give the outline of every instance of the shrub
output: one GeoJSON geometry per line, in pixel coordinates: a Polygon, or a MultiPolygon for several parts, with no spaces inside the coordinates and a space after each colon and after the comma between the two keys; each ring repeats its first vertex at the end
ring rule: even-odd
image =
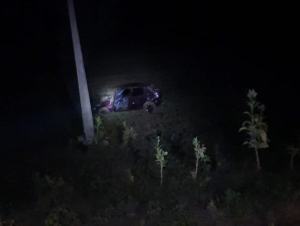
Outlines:
{"type": "Polygon", "coordinates": [[[175,225],[178,226],[186,226],[193,225],[193,223],[190,217],[187,213],[183,212],[185,213],[180,213],[177,220],[176,219],[175,225]]]}
{"type": "Polygon", "coordinates": [[[241,198],[240,200],[241,194],[233,190],[229,189],[228,188],[225,192],[224,200],[227,212],[232,215],[241,215],[242,211],[241,206],[241,198]]]}
{"type": "Polygon", "coordinates": [[[126,122],[123,122],[123,127],[124,127],[122,139],[124,147],[125,146],[129,144],[134,140],[136,140],[137,134],[133,128],[134,127],[127,126],[126,122]]]}
{"type": "Polygon", "coordinates": [[[76,226],[80,224],[80,222],[77,216],[74,212],[64,208],[57,208],[50,212],[46,220],[45,221],[45,226],[67,226],[71,225],[76,226]]]}
{"type": "Polygon", "coordinates": [[[147,210],[147,215],[151,217],[156,216],[158,216],[161,212],[160,202],[158,201],[151,201],[148,203],[147,210]]]}
{"type": "Polygon", "coordinates": [[[196,136],[193,141],[194,148],[195,154],[196,159],[195,170],[191,172],[192,176],[196,181],[198,172],[199,164],[199,160],[205,164],[209,162],[210,161],[209,157],[205,154],[206,148],[203,143],[201,148],[200,143],[200,142],[196,136]]]}
{"type": "Polygon", "coordinates": [[[99,144],[98,143],[99,140],[103,140],[104,142],[104,144],[108,144],[108,137],[106,137],[106,133],[105,129],[103,125],[103,122],[100,116],[96,116],[98,117],[94,117],[94,123],[95,135],[94,140],[95,144],[99,144]]]}

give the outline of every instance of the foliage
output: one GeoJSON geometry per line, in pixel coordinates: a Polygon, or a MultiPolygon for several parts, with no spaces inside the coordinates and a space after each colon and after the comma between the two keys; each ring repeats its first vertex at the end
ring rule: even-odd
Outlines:
{"type": "Polygon", "coordinates": [[[263,148],[267,148],[268,146],[268,142],[267,135],[268,127],[266,123],[264,122],[264,118],[265,118],[263,114],[265,110],[265,106],[256,101],[256,99],[257,93],[253,90],[249,90],[247,95],[248,99],[247,105],[249,106],[250,110],[243,113],[246,114],[250,117],[250,120],[246,120],[242,125],[242,126],[239,130],[239,132],[243,131],[247,131],[248,137],[244,143],[242,144],[247,144],[249,148],[254,148],[255,150],[257,165],[258,170],[260,170],[260,164],[257,150],[263,148]]]}
{"type": "Polygon", "coordinates": [[[53,177],[51,178],[50,176],[46,175],[45,176],[45,181],[47,185],[51,187],[51,189],[55,189],[60,187],[64,185],[65,183],[64,179],[61,177],[57,177],[59,178],[53,177]]]}
{"type": "Polygon", "coordinates": [[[50,212],[46,220],[45,221],[45,226],[67,226],[72,225],[74,226],[79,225],[80,222],[77,216],[74,212],[69,210],[65,208],[57,208],[50,212]]]}
{"type": "Polygon", "coordinates": [[[128,126],[127,126],[126,122],[123,122],[123,128],[124,126],[122,141],[123,139],[123,144],[124,146],[130,143],[132,140],[136,140],[137,134],[133,128],[134,127],[128,126]]]}
{"type": "Polygon", "coordinates": [[[51,206],[56,205],[59,203],[64,196],[62,193],[63,193],[64,189],[62,189],[66,184],[65,180],[60,176],[58,177],[46,175],[42,176],[40,173],[36,173],[35,176],[35,182],[38,189],[38,197],[39,203],[40,201],[42,205],[46,204],[51,206]]]}
{"type": "Polygon", "coordinates": [[[227,189],[225,192],[224,200],[226,207],[227,210],[229,214],[234,215],[241,215],[242,211],[241,206],[241,195],[240,193],[230,189],[227,189]]]}
{"type": "Polygon", "coordinates": [[[106,132],[104,127],[103,125],[103,121],[100,116],[96,116],[98,117],[94,117],[94,124],[95,134],[94,141],[97,146],[99,140],[103,140],[104,142],[104,144],[108,144],[108,137],[106,136],[106,132]]]}
{"type": "Polygon", "coordinates": [[[109,222],[112,216],[112,212],[115,208],[111,205],[110,205],[107,207],[102,211],[97,211],[97,214],[93,217],[92,221],[96,224],[97,224],[101,223],[100,224],[109,222]]]}
{"type": "Polygon", "coordinates": [[[148,201],[147,211],[147,215],[151,217],[156,216],[158,216],[161,212],[160,202],[158,201],[150,201],[149,203],[148,201]]]}
{"type": "Polygon", "coordinates": [[[4,221],[3,222],[0,214],[0,226],[14,226],[15,224],[14,225],[15,220],[11,220],[10,222],[4,221]]]}
{"type": "Polygon", "coordinates": [[[122,152],[122,159],[123,169],[127,178],[129,182],[134,182],[134,177],[133,173],[135,169],[136,165],[135,163],[137,158],[136,153],[136,149],[134,144],[133,141],[136,140],[137,134],[133,127],[129,126],[128,127],[125,121],[123,123],[122,139],[122,143],[121,147],[123,151],[122,152]]]}
{"type": "Polygon", "coordinates": [[[195,154],[196,159],[195,170],[191,172],[193,179],[197,179],[198,170],[199,164],[199,160],[205,164],[209,162],[210,160],[210,158],[205,154],[206,148],[203,143],[201,148],[200,143],[200,142],[196,136],[193,140],[193,142],[195,154]]]}
{"type": "Polygon", "coordinates": [[[213,221],[216,222],[219,217],[220,214],[218,209],[216,205],[214,200],[211,200],[208,205],[207,208],[207,209],[211,216],[213,221]]]}
{"type": "Polygon", "coordinates": [[[160,166],[160,173],[161,179],[160,183],[162,186],[163,180],[163,168],[166,164],[165,156],[169,153],[167,152],[166,152],[162,149],[162,145],[160,143],[160,139],[158,135],[157,137],[157,141],[155,147],[156,155],[155,153],[156,159],[157,164],[160,166]]]}
{"type": "Polygon", "coordinates": [[[178,219],[176,221],[175,225],[178,226],[186,226],[193,225],[189,215],[185,212],[181,213],[180,212],[178,219]]]}
{"type": "MultiPolygon", "coordinates": [[[[264,177],[264,172],[255,176],[254,180],[248,182],[252,175],[250,170],[249,174],[238,172],[239,168],[229,168],[224,158],[218,151],[218,144],[223,144],[211,134],[201,134],[205,141],[205,145],[192,136],[198,132],[192,129],[181,119],[175,107],[174,111],[167,109],[164,113],[158,110],[157,114],[149,114],[141,115],[137,112],[110,114],[104,118],[95,119],[95,136],[99,138],[94,141],[100,143],[106,135],[110,137],[110,145],[102,148],[100,153],[98,146],[90,146],[87,152],[80,152],[78,148],[64,155],[62,159],[67,159],[66,172],[60,177],[60,167],[55,176],[45,167],[47,175],[40,178],[44,186],[37,190],[47,196],[43,201],[47,210],[54,207],[69,206],[80,214],[81,219],[88,219],[86,225],[122,225],[126,224],[127,213],[134,213],[141,220],[140,225],[175,225],[179,226],[196,225],[213,225],[205,220],[213,220],[216,225],[226,217],[231,218],[242,214],[245,206],[249,205],[250,214],[257,211],[259,215],[263,216],[264,207],[272,206],[283,200],[288,200],[289,191],[286,186],[300,190],[295,184],[299,183],[299,179],[289,179],[290,183],[276,183],[281,179],[264,177]],[[138,201],[138,208],[131,212],[119,207],[132,198],[138,201]],[[71,183],[74,187],[75,193],[65,192],[71,183]],[[77,157],[78,169],[72,168],[72,161],[77,157]],[[164,125],[158,120],[160,113],[165,118],[164,125]],[[160,176],[162,187],[158,186],[159,168],[160,176]],[[239,190],[243,195],[231,189],[224,190],[229,187],[239,190]],[[212,157],[215,152],[212,164],[207,154],[212,157]],[[213,171],[209,171],[211,165],[216,166],[213,171]],[[174,119],[170,119],[169,111],[173,115],[174,119]],[[225,210],[230,216],[223,215],[225,210]],[[208,213],[213,217],[205,218],[208,213]],[[155,148],[155,153],[148,148],[155,148]],[[258,175],[260,181],[255,183],[258,175]],[[155,143],[151,145],[152,137],[155,143]],[[52,200],[49,206],[49,196],[52,200]],[[211,183],[205,186],[210,179],[211,183]],[[82,194],[85,199],[80,199],[82,194]],[[198,220],[197,224],[192,221],[198,220]]],[[[74,225],[71,219],[75,219],[74,212],[62,208],[51,211],[44,225],[74,225]]],[[[289,146],[291,156],[296,156],[296,146],[289,146]]],[[[258,120],[254,117],[253,121],[258,125],[262,122],[260,112],[258,111],[258,120]]],[[[258,110],[259,106],[251,104],[248,116],[254,110],[258,110]]],[[[197,124],[195,127],[200,130],[215,132],[214,128],[207,130],[197,124]]],[[[224,145],[224,151],[230,151],[230,146],[224,145]]],[[[179,113],[183,114],[186,108],[179,108],[179,113]]],[[[250,129],[250,124],[245,123],[245,127],[250,129]]],[[[252,140],[247,140],[249,147],[252,140]]],[[[235,225],[249,225],[240,223],[235,225]]]]}
{"type": "Polygon", "coordinates": [[[257,93],[253,90],[249,90],[247,97],[249,98],[248,103],[247,103],[251,111],[247,111],[243,113],[246,114],[250,117],[250,122],[249,120],[245,121],[239,131],[243,131],[245,130],[249,136],[249,137],[244,143],[244,144],[248,144],[249,148],[264,148],[268,147],[267,141],[268,141],[265,135],[268,129],[267,123],[263,122],[264,118],[263,114],[265,109],[265,106],[256,101],[256,99],[257,93]],[[259,110],[259,114],[255,112],[256,109],[259,110]]]}

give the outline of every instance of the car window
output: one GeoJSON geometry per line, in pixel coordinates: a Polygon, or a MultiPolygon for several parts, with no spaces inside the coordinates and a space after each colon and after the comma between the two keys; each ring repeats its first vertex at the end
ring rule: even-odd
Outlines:
{"type": "Polygon", "coordinates": [[[134,88],[132,92],[132,96],[142,96],[144,93],[144,89],[141,87],[138,87],[134,88]]]}
{"type": "Polygon", "coordinates": [[[122,97],[128,97],[130,94],[130,89],[125,89],[122,93],[122,97]]]}

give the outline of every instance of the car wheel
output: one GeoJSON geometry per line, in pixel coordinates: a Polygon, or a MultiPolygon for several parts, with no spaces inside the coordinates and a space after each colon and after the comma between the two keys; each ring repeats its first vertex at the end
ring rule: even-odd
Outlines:
{"type": "Polygon", "coordinates": [[[103,107],[99,109],[98,113],[101,114],[106,114],[110,113],[110,111],[107,107],[103,107]]]}
{"type": "Polygon", "coordinates": [[[155,111],[156,107],[156,105],[152,102],[148,101],[144,103],[143,108],[144,110],[150,113],[153,113],[155,111]]]}

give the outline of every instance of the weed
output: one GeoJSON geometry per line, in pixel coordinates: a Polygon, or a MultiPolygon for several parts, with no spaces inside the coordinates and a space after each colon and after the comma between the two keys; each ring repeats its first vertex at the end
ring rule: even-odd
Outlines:
{"type": "Polygon", "coordinates": [[[195,170],[191,172],[193,179],[197,179],[198,170],[199,166],[199,159],[202,162],[206,163],[210,161],[209,157],[205,154],[206,148],[203,143],[201,148],[200,143],[200,142],[196,136],[193,140],[194,149],[196,158],[195,170]]]}
{"type": "Polygon", "coordinates": [[[153,217],[153,216],[157,216],[161,213],[160,202],[158,201],[151,201],[148,203],[147,214],[148,216],[153,217]]]}
{"type": "Polygon", "coordinates": [[[4,221],[3,222],[0,215],[0,226],[14,226],[15,224],[14,225],[15,220],[11,220],[10,222],[4,221]]]}
{"type": "Polygon", "coordinates": [[[214,222],[217,220],[218,216],[218,210],[216,206],[214,201],[212,200],[211,200],[208,205],[207,208],[207,209],[211,215],[214,222]]]}
{"type": "Polygon", "coordinates": [[[137,134],[133,128],[134,127],[128,126],[124,120],[123,124],[122,143],[121,147],[122,149],[122,161],[123,161],[125,165],[123,166],[125,171],[126,177],[130,180],[128,181],[133,182],[134,180],[133,172],[134,170],[136,155],[135,154],[136,149],[133,143],[134,140],[136,140],[137,134]]]}
{"type": "Polygon", "coordinates": [[[56,178],[55,177],[51,178],[47,175],[45,177],[46,184],[52,188],[50,189],[55,189],[60,187],[64,185],[65,183],[64,179],[62,177],[56,178]]]}
{"type": "Polygon", "coordinates": [[[64,208],[57,208],[50,212],[46,220],[45,221],[45,226],[67,226],[71,225],[76,226],[80,224],[79,220],[77,216],[74,212],[64,208]]]}
{"type": "Polygon", "coordinates": [[[178,219],[175,224],[177,226],[187,226],[192,225],[192,222],[190,218],[187,213],[183,212],[185,213],[181,213],[178,218],[178,219]]]}
{"type": "Polygon", "coordinates": [[[131,140],[136,140],[137,134],[133,128],[134,127],[127,126],[126,122],[123,122],[123,126],[124,128],[122,140],[123,140],[123,144],[124,146],[129,144],[129,143],[133,141],[131,140]]]}
{"type": "Polygon", "coordinates": [[[63,196],[63,194],[64,188],[66,184],[65,180],[61,177],[51,177],[47,175],[43,176],[42,176],[38,173],[36,173],[35,178],[35,182],[38,189],[38,199],[40,203],[40,204],[44,204],[49,203],[47,204],[51,206],[54,205],[58,205],[58,203],[63,196]]]}
{"type": "Polygon", "coordinates": [[[155,157],[156,155],[156,162],[159,164],[160,168],[160,175],[161,179],[160,183],[162,186],[163,180],[163,168],[166,164],[165,156],[169,153],[167,152],[166,152],[162,149],[162,145],[160,144],[160,140],[159,136],[157,136],[157,140],[155,148],[156,152],[155,157]]]}
{"type": "Polygon", "coordinates": [[[263,121],[265,117],[263,115],[264,109],[265,111],[265,106],[256,101],[256,99],[257,93],[253,90],[249,90],[247,95],[248,99],[247,103],[251,111],[247,111],[243,113],[246,114],[250,117],[250,122],[249,120],[245,121],[239,131],[240,132],[245,130],[249,136],[245,142],[242,144],[247,144],[249,148],[254,148],[256,157],[257,166],[258,172],[261,169],[259,156],[258,153],[258,149],[265,148],[269,147],[268,146],[267,132],[268,128],[267,124],[263,121]],[[256,113],[256,110],[258,110],[258,113],[256,113]]]}
{"type": "Polygon", "coordinates": [[[230,189],[227,189],[225,192],[224,203],[225,201],[226,208],[228,213],[232,215],[240,215],[242,214],[241,203],[241,198],[240,200],[241,195],[240,193],[230,189]]]}
{"type": "Polygon", "coordinates": [[[106,137],[106,132],[104,126],[103,127],[103,122],[100,116],[96,116],[98,117],[94,117],[94,124],[95,134],[94,141],[97,146],[99,140],[103,140],[104,142],[104,144],[108,144],[108,137],[106,137]]]}
{"type": "Polygon", "coordinates": [[[108,207],[107,207],[101,211],[97,211],[96,215],[93,217],[92,221],[97,224],[108,223],[112,217],[112,213],[115,209],[112,205],[108,205],[108,207]]]}

